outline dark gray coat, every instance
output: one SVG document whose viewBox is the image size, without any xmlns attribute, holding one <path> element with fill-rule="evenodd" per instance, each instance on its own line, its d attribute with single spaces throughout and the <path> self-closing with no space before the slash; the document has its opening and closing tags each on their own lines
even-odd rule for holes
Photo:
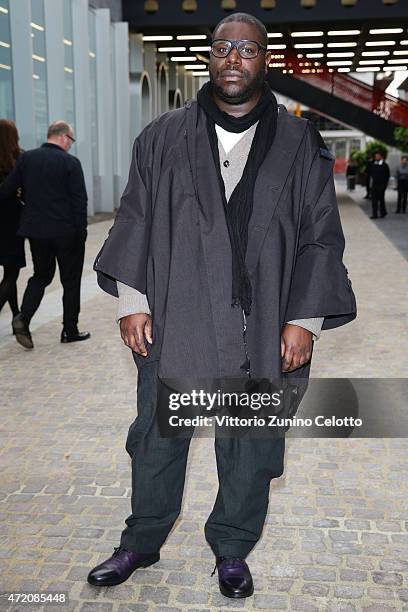
<svg viewBox="0 0 408 612">
<path fill-rule="evenodd" d="M 160 375 L 165 378 L 242 376 L 241 366 L 245 359 L 242 331 L 242 312 L 231 306 L 231 251 L 218 180 L 207 135 L 205 117 L 196 102 L 188 102 L 185 107 L 162 115 L 150 124 L 135 141 L 129 179 L 115 222 L 95 262 L 99 286 L 116 297 L 116 279 L 147 294 L 153 318 L 153 341 L 148 358 L 137 357 L 139 363 L 160 359 Z M 351 321 L 356 315 L 356 302 L 342 259 L 344 241 L 334 189 L 332 156 L 323 146 L 319 134 L 308 121 L 289 115 L 284 107 L 280 105 L 277 132 L 274 142 L 259 171 L 255 186 L 253 214 L 250 221 L 247 260 L 253 291 L 253 306 L 248 321 L 247 339 L 252 372 L 255 376 L 277 378 L 281 373 L 280 340 L 282 326 L 288 320 L 325 316 L 323 329 L 330 329 Z M 297 376 L 307 375 L 309 366 L 295 372 Z"/>
</svg>

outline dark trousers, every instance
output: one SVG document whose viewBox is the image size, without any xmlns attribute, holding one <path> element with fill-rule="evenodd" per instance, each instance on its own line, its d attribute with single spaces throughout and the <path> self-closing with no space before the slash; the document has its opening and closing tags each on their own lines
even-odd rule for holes
<svg viewBox="0 0 408 612">
<path fill-rule="evenodd" d="M 398 182 L 398 197 L 397 212 L 401 212 L 406 213 L 407 204 L 408 190 L 408 180 L 401 180 L 399 181 Z"/>
<path fill-rule="evenodd" d="M 80 307 L 80 289 L 85 249 L 85 240 L 79 233 L 64 236 L 44 239 L 29 238 L 30 247 L 33 261 L 34 274 L 29 280 L 24 295 L 21 308 L 21 312 L 29 323 L 40 304 L 46 287 L 52 282 L 58 262 L 61 283 L 63 288 L 63 327 L 69 333 L 76 332 Z"/>
<path fill-rule="evenodd" d="M 4 273 L 3 278 L 0 284 L 0 312 L 5 304 L 8 300 L 13 316 L 18 315 L 17 288 L 17 281 L 20 271 L 20 267 L 9 265 L 4 265 Z"/>
<path fill-rule="evenodd" d="M 384 216 L 387 213 L 385 203 L 385 195 L 386 185 L 382 184 L 377 184 L 373 183 L 371 188 L 372 210 L 372 215 L 377 218 L 378 214 L 378 209 L 379 207 L 380 216 Z"/>
<path fill-rule="evenodd" d="M 165 438 L 160 436 L 156 415 L 158 362 L 151 362 L 142 366 L 139 372 L 137 397 L 138 401 L 138 416 L 130 426 L 126 447 L 132 461 L 132 513 L 126 520 L 127 526 L 122 534 L 121 545 L 128 550 L 138 552 L 154 552 L 161 548 L 180 513 L 190 439 L 186 438 Z M 249 553 L 261 536 L 268 506 L 270 480 L 283 474 L 285 439 L 215 438 L 215 445 L 219 487 L 213 509 L 205 524 L 205 536 L 215 555 L 244 557 Z"/>
</svg>

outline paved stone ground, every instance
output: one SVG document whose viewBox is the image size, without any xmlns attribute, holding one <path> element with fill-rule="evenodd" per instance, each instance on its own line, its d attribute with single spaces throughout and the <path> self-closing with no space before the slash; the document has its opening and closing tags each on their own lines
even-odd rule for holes
<svg viewBox="0 0 408 612">
<path fill-rule="evenodd" d="M 0 591 L 68 591 L 71 602 L 60 610 L 157 612 L 233 610 L 272 610 L 385 612 L 408 609 L 408 494 L 407 489 L 408 441 L 404 439 L 288 439 L 285 474 L 272 483 L 268 518 L 262 540 L 248 558 L 255 582 L 255 596 L 246 600 L 227 600 L 219 594 L 216 576 L 210 577 L 214 560 L 203 536 L 203 525 L 216 496 L 216 471 L 211 440 L 199 438 L 192 441 L 182 516 L 162 550 L 162 560 L 152 568 L 137 571 L 125 585 L 97 590 L 85 583 L 88 570 L 112 552 L 129 511 L 130 464 L 123 446 L 129 425 L 135 414 L 136 371 L 127 349 L 120 342 L 115 319 L 115 300 L 97 290 L 90 265 L 111 223 L 106 221 L 90 226 L 84 281 L 84 298 L 81 328 L 93 331 L 91 341 L 77 345 L 61 345 L 58 341 L 60 329 L 60 294 L 57 281 L 49 289 L 33 326 L 35 350 L 28 353 L 16 344 L 9 331 L 9 312 L 0 315 L 1 436 L 0 467 Z M 408 262 L 356 204 L 343 197 L 341 210 L 347 241 L 346 263 L 358 297 L 359 318 L 350 325 L 323 334 L 315 350 L 313 376 L 406 377 Z M 28 610 L 34 606 L 8 606 L 13 610 Z M 8 609 L 5 600 L 0 599 L 0 609 Z M 26 270 L 21 278 L 22 286 L 28 274 Z"/>
</svg>

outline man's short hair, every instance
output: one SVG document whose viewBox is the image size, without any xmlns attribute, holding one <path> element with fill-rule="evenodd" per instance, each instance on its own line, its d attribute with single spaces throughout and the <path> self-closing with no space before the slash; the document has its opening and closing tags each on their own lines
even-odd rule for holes
<svg viewBox="0 0 408 612">
<path fill-rule="evenodd" d="M 57 120 L 50 124 L 47 134 L 47 138 L 58 136 L 66 134 L 68 134 L 73 131 L 72 130 L 71 126 L 66 122 L 61 120 Z"/>
<path fill-rule="evenodd" d="M 268 41 L 267 30 L 264 24 L 258 19 L 254 16 L 246 13 L 239 13 L 233 13 L 229 15 L 220 21 L 215 27 L 212 36 L 213 40 L 214 39 L 219 28 L 226 23 L 238 22 L 252 25 L 256 27 L 260 36 L 260 42 L 267 48 Z"/>
</svg>

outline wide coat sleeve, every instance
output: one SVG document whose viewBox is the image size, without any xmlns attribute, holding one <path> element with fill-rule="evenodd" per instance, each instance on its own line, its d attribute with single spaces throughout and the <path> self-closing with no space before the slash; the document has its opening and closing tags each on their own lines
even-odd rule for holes
<svg viewBox="0 0 408 612">
<path fill-rule="evenodd" d="M 347 271 L 342 261 L 345 243 L 337 204 L 333 174 L 333 159 L 316 129 L 310 124 L 308 138 L 308 154 L 313 159 L 306 181 L 304 204 L 301 217 L 297 249 L 286 316 L 285 320 L 304 319 L 315 317 L 324 317 L 322 329 L 331 329 L 348 323 L 356 317 L 356 302 Z"/>
<path fill-rule="evenodd" d="M 144 294 L 146 293 L 146 280 L 147 260 L 151 223 L 151 160 L 148 151 L 148 144 L 145 130 L 134 142 L 128 182 L 122 197 L 117 215 L 106 240 L 95 260 L 94 269 L 97 273 L 97 280 L 100 287 L 111 295 L 118 296 L 117 285 L 116 281 L 120 281 Z"/>
</svg>

